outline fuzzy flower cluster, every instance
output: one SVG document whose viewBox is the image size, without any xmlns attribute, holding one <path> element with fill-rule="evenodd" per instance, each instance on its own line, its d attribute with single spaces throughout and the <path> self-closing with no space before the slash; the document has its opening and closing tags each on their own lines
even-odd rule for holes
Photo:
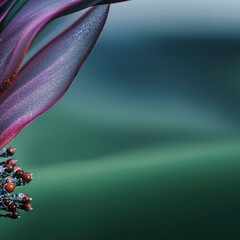
<svg viewBox="0 0 240 240">
<path fill-rule="evenodd" d="M 27 185 L 32 179 L 32 173 L 24 172 L 21 167 L 16 165 L 18 161 L 12 158 L 12 157 L 15 152 L 15 148 L 10 147 L 6 149 L 3 149 L 0 153 L 0 157 L 9 158 L 5 161 L 0 162 L 0 212 L 2 212 L 0 216 L 4 217 L 8 217 L 14 219 L 20 218 L 19 210 L 23 210 L 28 211 L 32 210 L 31 202 L 32 198 L 22 193 L 12 194 L 17 187 Z"/>
</svg>

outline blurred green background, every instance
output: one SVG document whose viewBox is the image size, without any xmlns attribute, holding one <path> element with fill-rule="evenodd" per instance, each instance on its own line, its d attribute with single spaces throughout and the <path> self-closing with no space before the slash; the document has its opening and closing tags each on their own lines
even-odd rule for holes
<svg viewBox="0 0 240 240">
<path fill-rule="evenodd" d="M 53 108 L 34 122 L 15 138 L 10 145 L 17 148 L 16 158 L 24 169 L 35 173 L 33 183 L 19 190 L 32 196 L 34 210 L 29 213 L 21 213 L 21 220 L 1 219 L 1 239 L 81 239 L 85 240 L 196 239 L 239 239 L 240 211 L 239 205 L 240 195 L 240 100 L 239 96 L 240 86 L 240 5 L 239 1 L 209 0 L 193 1 L 161 0 L 137 0 L 112 6 L 108 21 L 99 41 L 70 89 L 62 100 Z M 54 22 L 42 33 L 42 37 L 61 29 L 80 14 L 75 14 Z M 35 51 L 40 41 L 40 37 L 34 44 L 29 56 Z"/>
</svg>

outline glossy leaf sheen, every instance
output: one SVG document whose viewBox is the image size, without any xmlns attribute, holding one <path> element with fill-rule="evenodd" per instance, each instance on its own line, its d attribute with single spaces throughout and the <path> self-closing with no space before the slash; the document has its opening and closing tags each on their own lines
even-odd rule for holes
<svg viewBox="0 0 240 240">
<path fill-rule="evenodd" d="M 74 78 L 93 47 L 105 23 L 108 14 L 109 6 L 103 5 L 104 6 L 94 7 L 81 18 L 39 52 L 21 71 L 18 75 L 16 82 L 9 87 L 5 95 L 0 98 L 0 149 L 3 147 L 26 126 L 37 117 L 52 106 L 62 97 Z"/>
</svg>

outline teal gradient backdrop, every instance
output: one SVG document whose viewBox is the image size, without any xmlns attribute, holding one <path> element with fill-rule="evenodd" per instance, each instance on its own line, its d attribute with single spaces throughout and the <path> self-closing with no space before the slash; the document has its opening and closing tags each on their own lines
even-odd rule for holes
<svg viewBox="0 0 240 240">
<path fill-rule="evenodd" d="M 12 141 L 11 145 L 17 148 L 16 157 L 23 168 L 35 173 L 33 182 L 23 190 L 33 197 L 33 211 L 22 215 L 20 220 L 1 219 L 1 239 L 81 239 L 85 240 L 196 239 L 239 239 L 240 161 L 240 113 L 239 109 L 240 75 L 240 19 L 239 14 L 240 4 L 236 1 L 190 1 L 184 0 L 181 4 L 177 1 L 137 0 L 112 6 L 107 24 L 94 50 L 64 98 L 53 108 L 34 122 Z M 79 14 L 74 14 L 50 25 L 41 35 L 53 34 L 71 22 Z M 36 51 L 40 38 L 33 43 L 32 53 Z"/>
</svg>

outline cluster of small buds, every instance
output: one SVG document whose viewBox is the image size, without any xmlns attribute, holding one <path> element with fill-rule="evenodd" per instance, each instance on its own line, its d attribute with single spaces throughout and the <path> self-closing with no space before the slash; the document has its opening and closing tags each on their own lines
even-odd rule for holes
<svg viewBox="0 0 240 240">
<path fill-rule="evenodd" d="M 4 211 L 8 213 L 0 213 L 0 217 L 8 217 L 14 219 L 20 218 L 19 209 L 23 210 L 28 211 L 32 210 L 31 202 L 32 198 L 22 193 L 16 194 L 12 194 L 16 188 L 16 187 L 23 186 L 31 182 L 32 178 L 32 173 L 24 172 L 21 167 L 16 165 L 18 160 L 11 158 L 15 152 L 15 148 L 10 147 L 0 151 L 0 157 L 9 158 L 9 159 L 0 163 L 0 212 Z"/>
</svg>

